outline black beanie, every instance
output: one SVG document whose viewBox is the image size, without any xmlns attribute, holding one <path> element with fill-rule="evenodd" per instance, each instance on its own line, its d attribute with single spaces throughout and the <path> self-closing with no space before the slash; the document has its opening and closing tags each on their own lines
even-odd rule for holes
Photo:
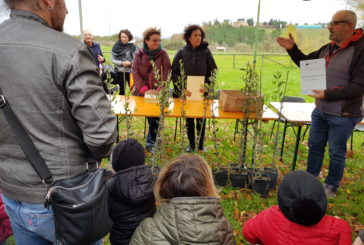
<svg viewBox="0 0 364 245">
<path fill-rule="evenodd" d="M 279 187 L 278 192 L 278 204 L 280 209 L 287 219 L 295 223 L 306 226 L 310 226 L 319 223 L 323 216 L 325 215 L 327 207 L 327 199 L 321 182 L 315 177 L 309 173 L 304 171 L 293 171 L 286 175 Z"/>
<path fill-rule="evenodd" d="M 126 169 L 130 167 L 141 165 L 144 165 L 145 161 L 145 151 L 143 147 L 137 140 L 133 139 L 128 139 L 120 142 L 117 145 L 114 149 L 112 155 L 112 166 L 113 168 L 116 172 L 120 170 Z"/>
</svg>

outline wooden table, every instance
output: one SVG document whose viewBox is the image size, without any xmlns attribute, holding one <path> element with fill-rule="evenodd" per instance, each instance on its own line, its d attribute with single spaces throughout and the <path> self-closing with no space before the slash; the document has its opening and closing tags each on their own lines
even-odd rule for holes
<svg viewBox="0 0 364 245">
<path fill-rule="evenodd" d="M 287 123 L 291 123 L 293 126 L 297 126 L 298 130 L 297 131 L 292 166 L 292 171 L 295 170 L 297 158 L 299 142 L 300 142 L 301 138 L 302 126 L 311 124 L 311 114 L 315 107 L 314 103 L 290 102 L 283 102 L 282 110 L 280 107 L 280 102 L 271 102 L 270 104 L 285 121 L 285 125 L 283 134 L 282 139 L 281 154 L 281 158 L 283 154 L 284 143 Z M 364 119 L 358 124 L 359 125 L 364 125 Z"/>
<path fill-rule="evenodd" d="M 278 120 L 278 115 L 266 106 L 264 105 L 263 115 L 259 116 L 255 113 L 249 113 L 245 118 L 243 112 L 225 112 L 221 110 L 218 100 L 214 100 L 209 102 L 208 109 L 204 116 L 203 101 L 186 101 L 185 108 L 185 118 L 201 118 L 230 119 L 234 119 L 238 120 L 243 119 L 256 119 L 265 121 L 274 120 Z M 144 97 L 136 96 L 129 96 L 128 101 L 129 105 L 128 106 L 130 116 L 155 117 L 160 117 L 160 109 L 158 103 L 151 103 L 145 102 Z M 181 103 L 180 99 L 172 99 L 171 97 L 170 102 L 171 102 L 168 108 L 168 113 L 164 116 L 169 117 L 181 118 Z M 125 116 L 125 110 L 126 96 L 117 96 L 116 100 L 112 104 L 112 108 L 114 112 L 117 116 Z M 246 144 L 246 133 L 243 144 Z M 242 153 L 245 155 L 245 152 Z"/>
<path fill-rule="evenodd" d="M 144 97 L 136 96 L 129 96 L 128 100 L 130 113 L 131 116 L 160 117 L 160 109 L 158 103 L 151 103 L 145 102 Z M 208 109 L 206 112 L 206 118 L 227 119 L 243 119 L 245 115 L 241 112 L 225 112 L 220 109 L 218 100 L 214 100 L 209 102 Z M 203 106 L 204 106 L 202 101 L 186 101 L 185 108 L 185 118 L 205 118 L 204 111 Z M 261 119 L 265 121 L 278 119 L 278 115 L 266 106 L 264 106 L 264 111 L 262 116 L 260 117 L 255 113 L 249 113 L 246 118 L 251 119 Z M 169 117 L 181 117 L 181 101 L 178 99 L 171 99 L 170 104 L 168 108 L 168 113 L 164 116 Z M 117 96 L 116 101 L 112 102 L 112 108 L 114 112 L 117 116 L 125 115 L 125 107 L 126 100 L 125 96 Z"/>
</svg>

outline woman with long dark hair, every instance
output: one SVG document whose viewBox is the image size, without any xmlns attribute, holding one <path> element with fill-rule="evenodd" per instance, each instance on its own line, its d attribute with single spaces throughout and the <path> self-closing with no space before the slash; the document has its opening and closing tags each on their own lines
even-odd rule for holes
<svg viewBox="0 0 364 245">
<path fill-rule="evenodd" d="M 178 88 L 177 82 L 180 75 L 180 60 L 182 60 L 184 71 L 187 76 L 205 76 L 205 83 L 210 84 L 210 80 L 213 70 L 217 69 L 217 67 L 213 57 L 208 47 L 208 43 L 204 41 L 205 33 L 199 25 L 190 25 L 185 28 L 183 37 L 186 42 L 186 46 L 179 50 L 175 56 L 172 65 L 172 78 L 174 85 L 174 97 L 178 97 L 182 88 Z M 195 118 L 187 118 L 186 121 L 187 131 L 189 142 L 189 146 L 185 151 L 190 152 L 195 151 Z M 204 151 L 205 121 L 203 124 L 203 119 L 196 119 L 196 125 L 197 133 L 200 137 L 198 144 L 198 150 Z M 191 96 L 191 92 L 187 90 L 185 96 Z"/>
<path fill-rule="evenodd" d="M 120 30 L 118 37 L 118 41 L 113 45 L 111 57 L 112 62 L 118 70 L 115 77 L 116 81 L 115 82 L 119 85 L 120 89 L 120 94 L 123 95 L 125 94 L 125 85 L 127 82 L 130 87 L 130 76 L 131 68 L 134 56 L 134 54 L 137 50 L 137 46 L 132 42 L 133 36 L 128 29 Z"/>
</svg>

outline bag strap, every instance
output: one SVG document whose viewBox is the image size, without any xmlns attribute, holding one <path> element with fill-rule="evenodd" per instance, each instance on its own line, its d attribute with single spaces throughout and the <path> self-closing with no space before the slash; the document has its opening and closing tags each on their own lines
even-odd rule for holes
<svg viewBox="0 0 364 245">
<path fill-rule="evenodd" d="M 44 184 L 48 186 L 54 183 L 54 179 L 48 167 L 30 137 L 26 130 L 14 113 L 10 105 L 5 98 L 5 97 L 0 87 L 0 107 L 15 137 L 22 149 L 25 155 L 38 175 L 41 179 Z"/>
</svg>

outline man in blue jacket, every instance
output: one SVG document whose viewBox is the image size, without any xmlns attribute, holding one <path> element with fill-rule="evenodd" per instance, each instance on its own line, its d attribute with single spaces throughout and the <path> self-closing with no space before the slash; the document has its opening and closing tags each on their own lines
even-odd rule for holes
<svg viewBox="0 0 364 245">
<path fill-rule="evenodd" d="M 313 90 L 310 96 L 315 98 L 316 107 L 312 113 L 312 121 L 308 143 L 309 149 L 307 171 L 316 176 L 319 175 L 322 165 L 326 144 L 329 143 L 329 153 L 330 159 L 329 172 L 324 185 L 325 192 L 328 197 L 335 197 L 337 189 L 344 173 L 346 154 L 346 144 L 356 124 L 362 120 L 363 116 L 364 72 L 364 38 L 362 29 L 355 29 L 357 18 L 355 12 L 348 10 L 342 10 L 335 13 L 331 21 L 328 25 L 330 43 L 325 45 L 318 50 L 307 55 L 303 54 L 296 45 L 292 36 L 288 38 L 277 38 L 278 44 L 285 48 L 293 61 L 299 66 L 299 62 L 303 60 L 323 58 L 326 60 L 326 90 Z"/>
</svg>

